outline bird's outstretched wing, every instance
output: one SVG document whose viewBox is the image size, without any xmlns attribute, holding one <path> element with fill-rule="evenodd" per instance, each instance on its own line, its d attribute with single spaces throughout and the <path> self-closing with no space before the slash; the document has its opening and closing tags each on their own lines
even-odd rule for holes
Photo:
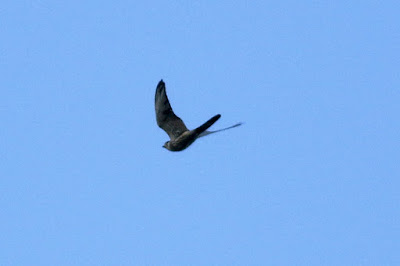
<svg viewBox="0 0 400 266">
<path fill-rule="evenodd" d="M 166 91 L 165 84 L 162 79 L 157 86 L 155 97 L 155 107 L 157 124 L 161 128 L 167 133 L 171 140 L 173 140 L 180 136 L 184 132 L 188 130 L 183 121 L 179 117 L 175 115 L 172 109 L 167 96 Z"/>
<path fill-rule="evenodd" d="M 200 134 L 199 137 L 201 137 L 211 134 L 226 130 L 236 127 L 237 127 L 243 124 L 244 123 L 239 122 L 241 123 L 238 123 L 229 127 L 218 130 L 212 131 L 205 131 Z"/>
</svg>

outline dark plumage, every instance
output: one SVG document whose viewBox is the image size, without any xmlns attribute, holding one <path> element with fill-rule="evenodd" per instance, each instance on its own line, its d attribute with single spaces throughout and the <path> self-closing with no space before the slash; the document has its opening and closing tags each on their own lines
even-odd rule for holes
<svg viewBox="0 0 400 266">
<path fill-rule="evenodd" d="M 215 131 L 205 131 L 210 127 L 222 116 L 219 113 L 200 126 L 193 130 L 188 130 L 184 123 L 179 117 L 175 115 L 169 102 L 166 92 L 165 84 L 162 79 L 158 84 L 156 89 L 155 98 L 155 104 L 156 118 L 158 126 L 164 130 L 168 135 L 171 140 L 166 142 L 163 147 L 171 151 L 181 151 L 185 149 L 193 143 L 197 138 L 213 133 L 224 130 L 241 125 L 241 122 L 235 125 L 227 128 Z"/>
</svg>

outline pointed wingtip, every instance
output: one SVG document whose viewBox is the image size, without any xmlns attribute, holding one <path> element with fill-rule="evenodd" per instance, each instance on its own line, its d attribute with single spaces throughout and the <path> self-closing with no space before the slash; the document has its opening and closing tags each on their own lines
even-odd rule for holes
<svg viewBox="0 0 400 266">
<path fill-rule="evenodd" d="M 161 79 L 157 85 L 157 91 L 160 91 L 164 89 L 165 88 L 165 84 L 162 79 Z"/>
<path fill-rule="evenodd" d="M 216 121 L 213 122 L 215 122 L 220 119 L 221 115 L 222 114 L 218 114 L 213 117 L 211 118 Z"/>
</svg>

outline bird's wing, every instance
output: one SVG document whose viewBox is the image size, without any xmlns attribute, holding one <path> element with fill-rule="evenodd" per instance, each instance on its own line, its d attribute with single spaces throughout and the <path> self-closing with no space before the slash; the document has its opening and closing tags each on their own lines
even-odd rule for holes
<svg viewBox="0 0 400 266">
<path fill-rule="evenodd" d="M 179 117 L 175 115 L 172 109 L 167 96 L 166 91 L 165 84 L 162 79 L 157 86 L 155 97 L 155 107 L 157 124 L 161 128 L 167 133 L 171 140 L 173 140 L 180 136 L 184 132 L 188 130 L 183 121 Z"/>
<path fill-rule="evenodd" d="M 243 124 L 244 123 L 238 123 L 234 125 L 229 127 L 218 130 L 212 131 L 206 131 L 202 132 L 199 136 L 200 137 L 198 138 L 203 137 L 207 135 L 215 133 L 226 130 L 236 127 L 237 127 Z"/>
</svg>

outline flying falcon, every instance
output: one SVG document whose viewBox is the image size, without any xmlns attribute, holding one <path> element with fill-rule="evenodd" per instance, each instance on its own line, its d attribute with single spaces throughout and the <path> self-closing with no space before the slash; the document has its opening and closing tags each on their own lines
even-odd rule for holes
<svg viewBox="0 0 400 266">
<path fill-rule="evenodd" d="M 181 151 L 185 149 L 193 143 L 197 138 L 210 134 L 236 127 L 241 125 L 241 123 L 238 123 L 232 126 L 222 129 L 214 131 L 207 131 L 207 129 L 213 125 L 221 116 L 219 113 L 200 126 L 193 130 L 189 130 L 184 123 L 179 117 L 175 115 L 171 107 L 170 103 L 166 94 L 166 89 L 165 84 L 162 79 L 158 84 L 156 89 L 155 98 L 155 104 L 156 118 L 158 126 L 164 130 L 168 135 L 171 140 L 164 143 L 163 147 L 171 151 Z"/>
</svg>

